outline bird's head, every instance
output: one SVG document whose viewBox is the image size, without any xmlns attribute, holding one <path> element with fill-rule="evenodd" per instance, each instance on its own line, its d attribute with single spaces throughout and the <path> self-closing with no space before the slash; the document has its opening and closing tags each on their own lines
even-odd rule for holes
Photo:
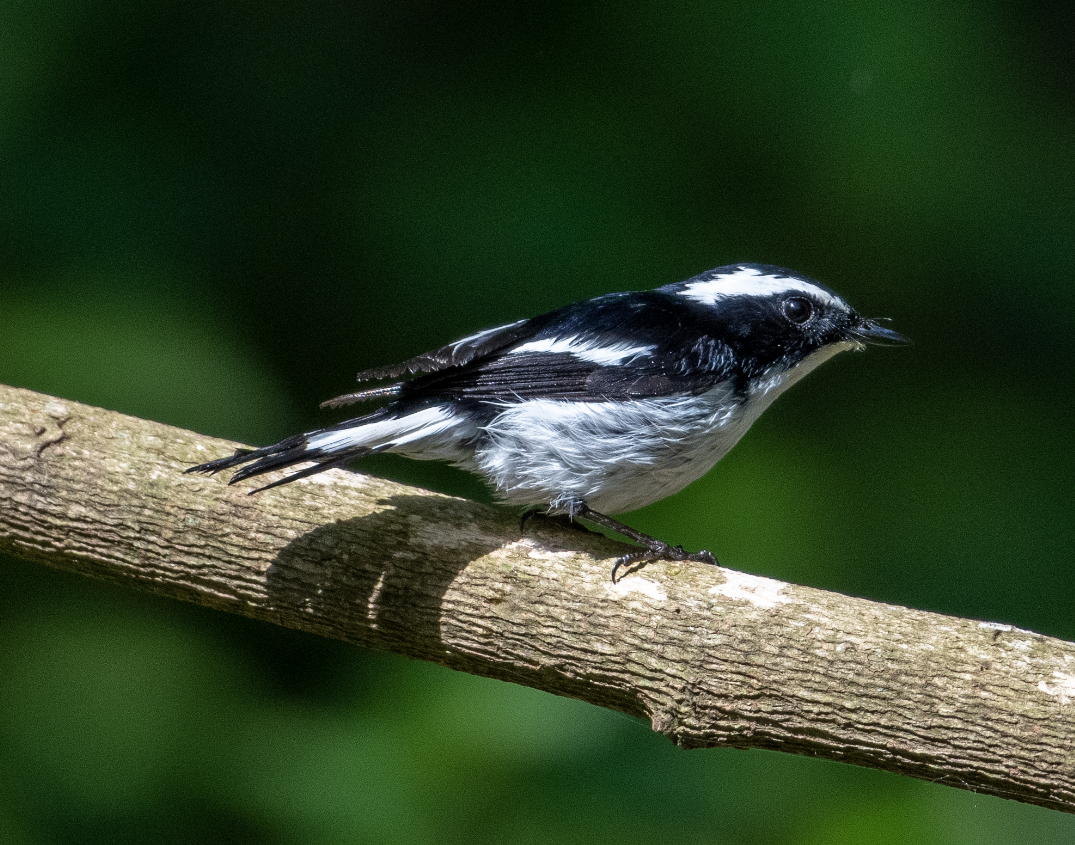
<svg viewBox="0 0 1075 845">
<path fill-rule="evenodd" d="M 906 343 L 906 339 L 878 320 L 862 317 L 836 293 L 813 280 L 779 267 L 757 264 L 739 264 L 716 268 L 683 282 L 666 286 L 662 290 L 688 299 L 705 309 L 705 319 L 712 322 L 715 334 L 730 346 L 747 376 L 754 376 L 774 370 L 788 371 L 801 365 L 806 372 L 840 351 L 864 348 L 866 344 L 891 345 Z"/>
</svg>

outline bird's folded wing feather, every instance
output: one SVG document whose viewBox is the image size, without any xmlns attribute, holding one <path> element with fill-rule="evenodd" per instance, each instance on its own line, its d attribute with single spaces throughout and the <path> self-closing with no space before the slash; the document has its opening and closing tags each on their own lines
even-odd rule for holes
<svg viewBox="0 0 1075 845">
<path fill-rule="evenodd" d="M 653 291 L 628 294 L 614 294 L 571 305 L 538 317 L 483 331 L 396 365 L 359 373 L 359 380 L 398 378 L 407 374 L 422 374 L 417 378 L 385 389 L 402 399 L 467 399 L 481 401 L 511 401 L 538 398 L 584 401 L 619 400 L 684 393 L 695 394 L 736 375 L 733 351 L 709 331 L 707 310 L 668 293 Z"/>
<path fill-rule="evenodd" d="M 479 360 L 465 367 L 423 376 L 403 385 L 400 394 L 401 399 L 430 399 L 516 402 L 521 400 L 544 399 L 571 401 L 619 401 L 680 394 L 698 394 L 729 378 L 729 371 L 723 367 L 683 370 L 672 355 L 652 355 L 619 364 L 604 364 L 581 358 L 569 352 L 554 353 L 517 351 Z"/>
<path fill-rule="evenodd" d="M 463 366 L 481 357 L 489 355 L 531 336 L 543 327 L 540 317 L 529 320 L 524 320 L 482 331 L 395 365 L 361 371 L 356 377 L 359 382 L 398 378 L 409 374 L 430 373 L 450 368 Z"/>
</svg>

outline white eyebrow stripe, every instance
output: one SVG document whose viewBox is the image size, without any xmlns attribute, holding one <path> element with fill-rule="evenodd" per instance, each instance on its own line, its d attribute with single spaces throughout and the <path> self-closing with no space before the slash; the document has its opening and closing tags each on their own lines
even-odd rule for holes
<svg viewBox="0 0 1075 845">
<path fill-rule="evenodd" d="M 592 341 L 582 341 L 576 335 L 564 338 L 546 338 L 528 342 L 512 350 L 510 354 L 539 352 L 554 353 L 569 353 L 584 361 L 604 365 L 615 365 L 643 356 L 649 356 L 656 347 L 653 345 L 638 345 L 630 346 L 623 343 L 607 345 L 601 345 Z"/>
<path fill-rule="evenodd" d="M 830 293 L 815 285 L 793 277 L 783 277 L 766 274 L 755 268 L 740 268 L 735 271 L 704 280 L 687 283 L 677 294 L 711 305 L 726 298 L 745 295 L 768 296 L 791 292 L 799 292 L 813 296 L 825 302 L 837 304 L 836 298 Z"/>
</svg>

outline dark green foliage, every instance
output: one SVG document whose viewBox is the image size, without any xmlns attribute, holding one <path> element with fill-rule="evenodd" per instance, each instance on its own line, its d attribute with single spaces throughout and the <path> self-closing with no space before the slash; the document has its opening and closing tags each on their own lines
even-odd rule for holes
<svg viewBox="0 0 1075 845">
<path fill-rule="evenodd" d="M 864 314 L 889 316 L 915 346 L 839 357 L 779 402 L 711 475 L 674 498 L 627 517 L 637 529 L 713 552 L 736 569 L 1075 639 L 1073 384 L 1075 285 L 1075 112 L 1070 95 L 1075 63 L 1055 13 L 1043 5 L 691 3 L 547 4 L 66 2 L 0 6 L 0 381 L 259 445 L 345 417 L 317 403 L 352 389 L 356 371 L 400 361 L 463 335 L 611 291 L 657 287 L 721 264 L 748 260 L 789 266 L 829 284 Z M 762 752 L 681 752 L 639 723 L 582 704 L 110 588 L 5 559 L 0 574 L 0 834 L 3 842 L 466 842 L 1018 843 L 1075 839 L 1075 822 L 1059 814 L 871 772 Z M 377 457 L 370 470 L 466 496 L 485 496 L 473 478 L 437 466 Z"/>
</svg>

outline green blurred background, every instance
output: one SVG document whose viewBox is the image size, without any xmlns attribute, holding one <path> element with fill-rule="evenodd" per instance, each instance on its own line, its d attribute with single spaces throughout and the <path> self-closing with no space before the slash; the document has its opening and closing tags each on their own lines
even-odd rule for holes
<svg viewBox="0 0 1075 845">
<path fill-rule="evenodd" d="M 716 471 L 681 494 L 629 517 L 639 529 L 713 551 L 729 566 L 874 599 L 996 621 L 1075 640 L 1072 508 L 1075 224 L 1075 7 L 1032 0 L 784 3 L 746 2 L 495 3 L 4 0 L 0 3 L 0 381 L 259 445 L 343 417 L 316 404 L 350 389 L 356 370 L 396 361 L 471 332 L 610 291 L 655 287 L 731 261 L 779 263 L 822 279 L 869 316 L 888 316 L 916 345 L 839 357 L 778 403 Z M 825 762 L 763 752 L 679 751 L 639 722 L 588 705 L 125 591 L 7 558 L 0 569 L 0 842 L 259 842 L 976 843 L 1075 842 L 1075 818 L 994 798 Z M 384 458 L 368 471 L 488 501 L 480 483 L 451 469 Z"/>
</svg>

